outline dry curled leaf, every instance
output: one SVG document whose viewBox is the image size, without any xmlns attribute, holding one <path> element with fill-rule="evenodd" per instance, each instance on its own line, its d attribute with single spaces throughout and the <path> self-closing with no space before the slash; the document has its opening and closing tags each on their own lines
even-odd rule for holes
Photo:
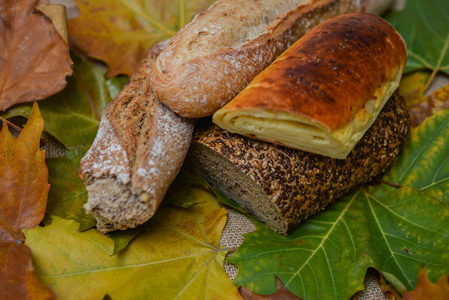
<svg viewBox="0 0 449 300">
<path fill-rule="evenodd" d="M 39 5 L 36 9 L 38 10 L 48 17 L 52 22 L 56 30 L 66 43 L 68 44 L 68 30 L 67 17 L 66 8 L 64 5 L 56 4 L 51 4 L 47 5 Z"/>
<path fill-rule="evenodd" d="M 449 108 L 449 84 L 448 84 L 429 95 L 424 102 L 409 107 L 409 111 L 412 124 L 415 127 L 422 123 L 426 118 L 432 116 L 436 112 L 444 109 Z"/>
<path fill-rule="evenodd" d="M 376 279 L 379 286 L 381 290 L 389 300 L 398 300 L 402 298 L 400 294 L 389 281 L 387 281 L 383 275 L 376 271 Z"/>
<path fill-rule="evenodd" d="M 419 273 L 417 283 L 415 289 L 411 291 L 405 290 L 403 300 L 419 300 L 424 299 L 441 300 L 445 300 L 449 299 L 449 291 L 448 276 L 443 276 L 439 279 L 437 283 L 430 282 L 427 276 L 426 272 L 424 268 L 422 268 Z"/>
<path fill-rule="evenodd" d="M 48 4 L 48 0 L 5 0 L 0 2 L 0 43 L 1 47 L 0 56 L 0 99 L 0 111 L 4 110 L 15 104 L 43 99 L 63 89 L 67 84 L 66 77 L 72 74 L 71 62 L 68 46 L 56 31 L 51 21 L 42 13 L 35 11 L 36 7 L 42 4 Z"/>
<path fill-rule="evenodd" d="M 49 188 L 48 179 L 48 170 L 45 164 L 45 153 L 39 150 L 40 137 L 43 127 L 43 121 L 36 103 L 32 114 L 27 124 L 17 139 L 10 134 L 7 126 L 3 125 L 0 134 L 0 173 L 2 177 L 0 181 L 0 293 L 0 299 L 27 299 L 31 298 L 48 299 L 53 297 L 53 293 L 41 283 L 36 276 L 31 261 L 31 254 L 29 249 L 23 244 L 25 239 L 22 230 L 36 227 L 44 217 Z"/>
<path fill-rule="evenodd" d="M 432 92 L 428 95 L 425 94 L 425 85 L 430 76 L 430 73 L 423 71 L 418 71 L 407 75 L 402 79 L 399 91 L 406 101 L 409 109 L 411 125 L 416 128 L 419 125 L 427 118 L 433 115 L 438 111 L 443 110 L 449 107 L 449 84 L 444 85 L 438 89 Z M 447 79 L 443 81 L 447 82 Z"/>
</svg>

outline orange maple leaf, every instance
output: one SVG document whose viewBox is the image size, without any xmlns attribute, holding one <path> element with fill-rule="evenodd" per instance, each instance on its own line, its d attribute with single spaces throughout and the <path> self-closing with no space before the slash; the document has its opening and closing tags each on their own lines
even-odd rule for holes
<svg viewBox="0 0 449 300">
<path fill-rule="evenodd" d="M 419 273 L 417 283 L 414 290 L 410 291 L 405 290 L 403 300 L 420 300 L 424 299 L 441 300 L 449 300 L 449 291 L 448 276 L 442 276 L 436 284 L 430 282 L 428 278 L 424 268 L 422 268 Z"/>
<path fill-rule="evenodd" d="M 49 189 L 48 178 L 48 171 L 45 161 L 45 152 L 39 150 L 40 138 L 43 127 L 43 120 L 36 103 L 34 103 L 32 113 L 27 123 L 18 138 L 14 138 L 9 131 L 7 126 L 4 122 L 0 132 L 0 262 L 0 299 L 49 299 L 53 297 L 53 293 L 38 280 L 32 265 L 30 249 L 23 244 L 25 239 L 22 230 L 37 227 L 44 217 Z"/>
</svg>

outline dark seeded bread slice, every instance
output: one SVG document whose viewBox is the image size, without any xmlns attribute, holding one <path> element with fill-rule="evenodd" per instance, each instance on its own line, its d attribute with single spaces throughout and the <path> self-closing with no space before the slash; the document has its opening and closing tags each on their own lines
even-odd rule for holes
<svg viewBox="0 0 449 300">
<path fill-rule="evenodd" d="M 303 220 L 323 209 L 337 198 L 349 192 L 353 187 L 369 181 L 383 172 L 393 162 L 406 138 L 409 128 L 409 119 L 407 110 L 403 99 L 394 94 L 371 127 L 345 160 L 340 160 L 284 147 L 230 133 L 213 124 L 195 133 L 188 157 L 201 173 L 211 184 L 276 231 L 282 234 L 286 234 Z"/>
</svg>

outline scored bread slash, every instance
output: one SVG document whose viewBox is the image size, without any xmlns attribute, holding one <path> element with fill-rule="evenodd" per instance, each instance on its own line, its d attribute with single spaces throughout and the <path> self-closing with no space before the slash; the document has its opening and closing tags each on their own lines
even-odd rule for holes
<svg viewBox="0 0 449 300">
<path fill-rule="evenodd" d="M 274 59 L 316 25 L 333 17 L 351 12 L 364 11 L 381 13 L 394 1 L 390 0 L 291 0 L 287 1 L 271 0 L 218 0 L 207 10 L 196 16 L 194 20 L 176 34 L 158 58 L 152 72 L 151 84 L 155 94 L 159 100 L 184 117 L 195 118 L 205 117 L 212 114 L 239 93 L 253 78 L 274 61 Z"/>
<path fill-rule="evenodd" d="M 143 223 L 153 216 L 161 202 L 169 186 L 179 171 L 189 147 L 195 122 L 177 115 L 156 99 L 148 87 L 150 74 L 155 58 L 165 45 L 161 43 L 153 47 L 129 82 L 118 95 L 105 109 L 102 116 L 100 127 L 93 145 L 81 161 L 79 172 L 80 176 L 85 182 L 88 193 L 88 201 L 85 205 L 86 212 L 91 214 L 97 219 L 97 229 L 103 233 L 119 229 L 131 228 Z"/>
<path fill-rule="evenodd" d="M 369 181 L 383 172 L 395 159 L 407 136 L 410 127 L 408 112 L 404 100 L 395 93 L 385 106 L 374 123 L 346 159 L 342 160 L 285 147 L 232 133 L 214 125 L 202 129 L 194 134 L 193 141 L 187 158 L 200 170 L 201 175 L 216 188 L 279 233 L 286 234 L 300 223 L 358 185 Z"/>
<path fill-rule="evenodd" d="M 365 13 L 352 13 L 333 18 L 315 27 L 288 49 L 260 74 L 236 97 L 213 115 L 213 121 L 221 127 L 230 131 L 286 146 L 335 158 L 344 159 L 372 124 L 384 105 L 397 88 L 407 60 L 406 44 L 400 35 L 390 24 L 380 17 Z"/>
</svg>

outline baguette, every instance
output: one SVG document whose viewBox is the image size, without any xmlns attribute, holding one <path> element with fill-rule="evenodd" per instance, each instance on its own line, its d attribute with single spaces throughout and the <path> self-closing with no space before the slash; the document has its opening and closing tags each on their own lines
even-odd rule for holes
<svg viewBox="0 0 449 300">
<path fill-rule="evenodd" d="M 281 234 L 286 234 L 309 216 L 323 209 L 330 203 L 359 184 L 367 182 L 384 171 L 394 160 L 406 138 L 409 130 L 409 117 L 404 100 L 395 93 L 385 106 L 373 125 L 345 160 L 340 160 L 281 146 L 231 133 L 215 125 L 201 129 L 194 134 L 193 141 L 189 151 L 188 158 L 210 184 L 238 203 L 243 208 Z"/>
<path fill-rule="evenodd" d="M 335 158 L 344 159 L 354 147 L 374 121 L 389 98 L 397 88 L 407 60 L 407 50 L 405 42 L 400 35 L 390 24 L 380 17 L 365 13 L 352 13 L 327 20 L 315 27 L 288 49 L 260 74 L 236 97 L 213 115 L 213 121 L 221 127 L 230 131 L 286 146 Z"/>
<path fill-rule="evenodd" d="M 278 56 L 309 30 L 320 23 L 335 16 L 356 11 L 365 11 L 366 7 L 373 11 L 385 6 L 390 0 L 257 0 L 219 0 L 208 9 L 195 17 L 193 21 L 176 34 L 155 62 L 150 83 L 157 98 L 174 111 L 185 117 L 198 118 L 210 115 L 229 101 Z"/>
<path fill-rule="evenodd" d="M 132 228 L 146 221 L 154 214 L 161 202 L 169 186 L 179 171 L 189 147 L 195 121 L 180 117 L 154 98 L 152 92 L 148 89 L 150 73 L 155 58 L 163 48 L 164 44 L 158 44 L 151 49 L 147 58 L 142 61 L 137 72 L 133 75 L 130 81 L 110 104 L 105 109 L 102 116 L 100 127 L 93 145 L 81 161 L 79 175 L 85 182 L 88 193 L 88 201 L 85 205 L 86 211 L 94 216 L 97 221 L 97 228 L 100 232 L 105 233 L 118 229 Z"/>
</svg>

